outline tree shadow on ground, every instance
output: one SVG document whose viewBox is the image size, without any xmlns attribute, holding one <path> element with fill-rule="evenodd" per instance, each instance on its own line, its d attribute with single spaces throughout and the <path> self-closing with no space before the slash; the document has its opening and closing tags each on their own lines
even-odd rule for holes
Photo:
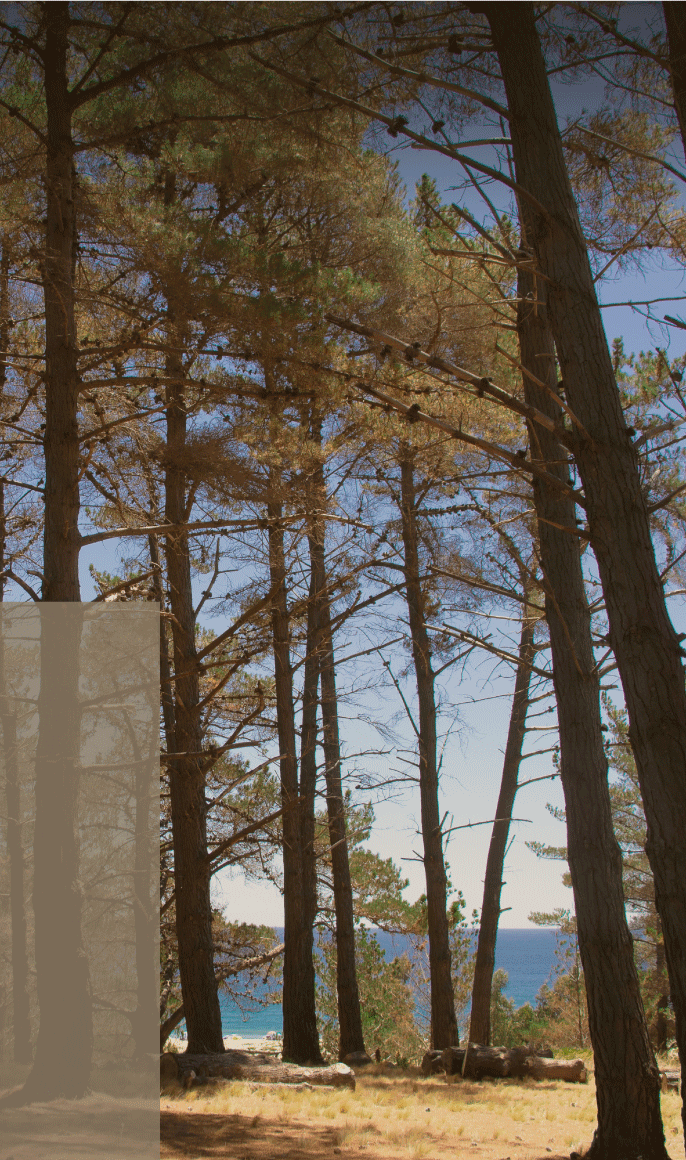
<svg viewBox="0 0 686 1160">
<path fill-rule="evenodd" d="M 313 1160 L 340 1154 L 343 1160 L 361 1155 L 359 1145 L 348 1146 L 335 1127 L 319 1128 L 301 1123 L 281 1123 L 269 1118 L 200 1112 L 190 1114 L 163 1110 L 161 1114 L 160 1160 L 206 1160 Z M 397 1160 L 398 1152 L 380 1141 L 370 1141 L 362 1153 L 372 1160 Z M 450 1155 L 476 1154 L 468 1142 L 456 1141 Z M 544 1153 L 542 1148 L 539 1160 L 569 1160 L 569 1153 Z M 417 1155 L 433 1156 L 431 1138 L 429 1133 L 425 1145 Z M 436 1155 L 446 1156 L 445 1146 L 436 1148 Z"/>
<path fill-rule="evenodd" d="M 330 1155 L 339 1142 L 339 1134 L 334 1127 L 319 1128 L 307 1125 L 282 1123 L 259 1116 L 250 1117 L 232 1114 L 174 1112 L 161 1110 L 160 1158 L 186 1157 L 201 1158 L 229 1157 L 233 1160 L 308 1160 Z"/>
</svg>

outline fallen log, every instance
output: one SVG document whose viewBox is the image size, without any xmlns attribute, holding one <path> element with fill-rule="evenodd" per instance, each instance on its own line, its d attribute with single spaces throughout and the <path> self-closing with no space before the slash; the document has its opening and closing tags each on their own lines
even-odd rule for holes
<svg viewBox="0 0 686 1160">
<path fill-rule="evenodd" d="M 495 1076 L 506 1076 L 510 1074 L 510 1066 L 506 1057 L 508 1049 L 497 1047 L 489 1047 L 474 1043 L 470 1043 L 463 1048 L 453 1047 L 446 1048 L 441 1054 L 441 1064 L 444 1071 L 449 1075 L 461 1074 L 468 1078 L 479 1078 L 484 1075 Z"/>
<path fill-rule="evenodd" d="M 427 1076 L 441 1072 L 445 1070 L 442 1060 L 442 1050 L 430 1050 L 425 1053 L 421 1063 L 421 1069 L 424 1075 Z"/>
<path fill-rule="evenodd" d="M 529 1077 L 539 1079 L 560 1079 L 569 1082 L 587 1082 L 587 1072 L 583 1060 L 556 1059 L 540 1056 L 530 1047 L 501 1048 L 472 1043 L 463 1048 L 450 1047 L 441 1052 L 440 1061 L 442 1069 L 449 1075 L 461 1074 L 468 1078 L 479 1078 L 483 1076 L 494 1076 Z M 425 1061 L 427 1068 L 435 1069 L 437 1061 L 427 1055 Z"/>
<path fill-rule="evenodd" d="M 271 1082 L 260 1080 L 247 1081 L 248 1089 L 252 1092 L 280 1089 L 292 1091 L 314 1091 L 316 1086 L 309 1082 L 288 1083 L 280 1081 Z M 189 1087 L 207 1086 L 212 1089 L 225 1087 L 233 1081 L 220 1077 L 196 1077 L 188 1083 Z"/>
<path fill-rule="evenodd" d="M 532 1057 L 511 1068 L 510 1074 L 514 1076 L 527 1076 L 537 1079 L 557 1079 L 572 1082 L 586 1083 L 588 1076 L 584 1061 L 580 1059 L 571 1060 L 565 1059 L 552 1059 L 537 1057 Z"/>
<path fill-rule="evenodd" d="M 255 1053 L 226 1051 L 220 1054 L 192 1055 L 185 1053 L 164 1053 L 160 1058 L 160 1082 L 162 1088 L 180 1086 L 186 1088 L 209 1082 L 243 1080 L 261 1083 L 299 1084 L 303 1083 L 355 1089 L 355 1075 L 351 1068 L 342 1063 L 321 1067 L 305 1067 L 275 1060 L 274 1056 L 263 1053 Z"/>
<path fill-rule="evenodd" d="M 342 1061 L 351 1067 L 364 1067 L 372 1064 L 372 1058 L 364 1051 L 355 1051 L 347 1054 Z M 379 1063 L 380 1061 L 380 1052 L 379 1054 Z"/>
<path fill-rule="evenodd" d="M 679 1094 L 681 1087 L 681 1072 L 674 1069 L 664 1069 L 660 1071 L 660 1082 L 662 1091 L 673 1090 Z"/>
<path fill-rule="evenodd" d="M 179 1082 L 179 1069 L 176 1060 L 176 1053 L 167 1052 L 160 1055 L 160 1084 L 161 1088 Z"/>
</svg>

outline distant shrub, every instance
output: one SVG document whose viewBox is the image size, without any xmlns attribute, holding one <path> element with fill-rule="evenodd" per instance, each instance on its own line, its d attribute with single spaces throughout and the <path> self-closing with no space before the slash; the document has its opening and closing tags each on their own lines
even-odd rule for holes
<svg viewBox="0 0 686 1160">
<path fill-rule="evenodd" d="M 411 985 L 412 965 L 407 954 L 387 960 L 374 932 L 361 926 L 356 929 L 356 949 L 357 973 L 364 1039 L 368 1051 L 372 1052 L 378 1047 L 384 1057 L 401 1057 L 404 1061 L 421 1058 L 425 1044 L 415 1024 L 413 994 Z M 336 942 L 330 937 L 319 945 L 317 1004 L 320 1033 L 323 1050 L 330 1055 L 337 1056 L 339 1035 L 336 984 Z"/>
</svg>

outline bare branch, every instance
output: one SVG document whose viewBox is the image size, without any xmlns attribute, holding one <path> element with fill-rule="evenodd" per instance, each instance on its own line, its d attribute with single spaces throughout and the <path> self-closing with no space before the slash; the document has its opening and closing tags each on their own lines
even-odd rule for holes
<svg viewBox="0 0 686 1160">
<path fill-rule="evenodd" d="M 273 71 L 312 94 L 316 94 L 334 102 L 359 112 L 373 120 L 380 121 L 395 132 L 400 132 L 411 141 L 417 142 L 432 150 L 458 161 L 468 169 L 472 169 L 503 184 L 531 203 L 545 221 L 550 222 L 550 215 L 544 206 L 526 189 L 500 171 L 475 160 L 450 146 L 440 144 L 414 132 L 405 125 L 398 126 L 395 119 L 351 99 L 332 92 L 311 79 L 301 77 L 250 51 L 250 56 L 268 70 Z"/>
<path fill-rule="evenodd" d="M 17 584 L 36 602 L 40 602 L 40 598 L 30 585 L 10 569 L 5 569 L 0 575 L 0 579 L 8 578 Z"/>
<path fill-rule="evenodd" d="M 447 837 L 453 832 L 467 828 L 471 828 L 489 824 L 494 824 L 498 822 L 523 822 L 531 824 L 532 820 L 528 819 L 504 817 L 502 818 L 488 819 L 480 822 L 463 824 L 451 827 L 449 830 L 443 832 L 443 837 Z"/>
<path fill-rule="evenodd" d="M 509 120 L 509 112 L 505 107 L 475 91 L 424 73 L 413 70 L 394 64 L 385 58 L 369 52 L 345 39 L 327 30 L 329 35 L 337 44 L 378 65 L 395 75 L 401 76 L 412 80 L 419 84 L 425 84 L 462 95 L 481 104 L 506 120 Z M 470 142 L 467 144 L 479 144 L 482 142 Z"/>
</svg>

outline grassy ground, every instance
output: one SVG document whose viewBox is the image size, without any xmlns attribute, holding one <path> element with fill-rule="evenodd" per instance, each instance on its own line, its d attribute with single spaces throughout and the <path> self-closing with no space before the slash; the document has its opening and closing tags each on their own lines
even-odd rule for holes
<svg viewBox="0 0 686 1160">
<path fill-rule="evenodd" d="M 551 1081 L 497 1079 L 475 1082 L 441 1076 L 423 1077 L 417 1068 L 386 1073 L 380 1067 L 358 1070 L 356 1091 L 326 1088 L 297 1090 L 235 1082 L 205 1096 L 202 1088 L 161 1098 L 162 1157 L 190 1160 L 306 1160 L 333 1155 L 352 1158 L 363 1153 L 366 1160 L 446 1160 L 467 1154 L 482 1160 L 567 1160 L 571 1151 L 583 1152 L 590 1143 L 596 1121 L 593 1077 L 585 1085 Z M 679 1097 L 673 1091 L 662 1095 L 662 1111 L 668 1150 L 672 1160 L 684 1160 Z"/>
</svg>

